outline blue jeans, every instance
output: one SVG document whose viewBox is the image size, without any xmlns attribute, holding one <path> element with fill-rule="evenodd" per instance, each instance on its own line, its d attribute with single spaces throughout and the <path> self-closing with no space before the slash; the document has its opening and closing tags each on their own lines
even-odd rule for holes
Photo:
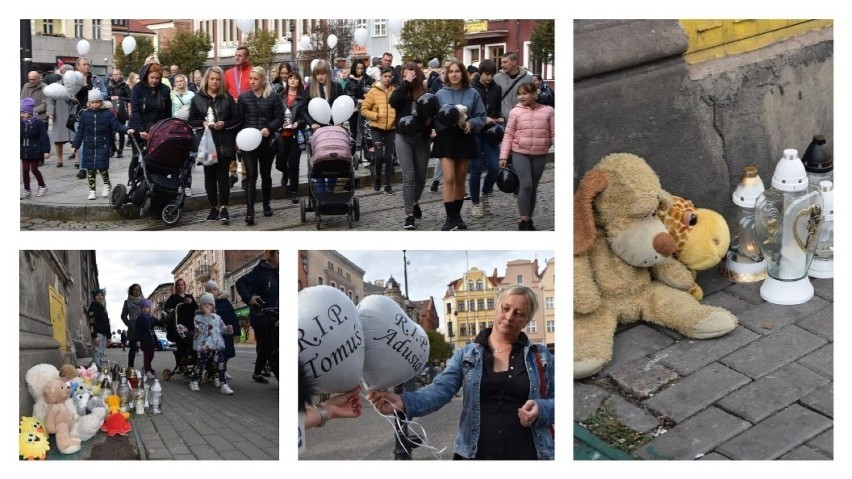
<svg viewBox="0 0 852 479">
<path fill-rule="evenodd" d="M 102 368 L 102 362 L 105 355 L 108 337 L 103 334 L 97 333 L 97 338 L 99 338 L 99 344 L 92 344 L 93 348 L 93 363 L 97 366 L 99 370 Z"/>
<path fill-rule="evenodd" d="M 487 170 L 486 176 L 482 186 L 481 192 L 484 194 L 491 194 L 499 170 L 498 159 L 499 153 L 497 145 L 493 145 L 485 139 L 484 133 L 480 133 L 475 136 L 480 153 L 480 157 L 476 159 L 471 160 L 469 168 L 470 172 L 469 179 L 469 190 L 472 202 L 477 205 L 480 201 L 480 183 L 483 161 Z"/>
</svg>

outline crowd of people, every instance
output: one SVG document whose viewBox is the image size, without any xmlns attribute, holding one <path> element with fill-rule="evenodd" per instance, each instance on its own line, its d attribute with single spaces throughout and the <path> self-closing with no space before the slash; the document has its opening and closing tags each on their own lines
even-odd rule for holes
<svg viewBox="0 0 852 479">
<path fill-rule="evenodd" d="M 491 214 L 490 200 L 499 168 L 511 166 L 519 177 L 518 204 L 519 230 L 532 230 L 536 191 L 545 157 L 554 142 L 554 93 L 547 83 L 518 64 L 517 53 L 504 54 L 497 63 L 489 58 L 472 67 L 453 59 L 431 60 L 425 68 L 420 60 L 392 67 L 393 57 L 389 52 L 371 61 L 353 60 L 349 68 L 333 69 L 325 60 L 314 60 L 304 81 L 288 62 L 275 65 L 269 71 L 253 65 L 247 47 L 236 48 L 233 67 L 225 70 L 217 66 L 184 74 L 176 64 L 166 68 L 152 55 L 137 74 L 113 70 L 107 80 L 92 73 L 88 58 L 78 57 L 76 67 L 65 63 L 49 80 L 61 82 L 66 71 L 76 68 L 83 77 L 83 86 L 71 99 L 55 100 L 44 96 L 45 80 L 34 70 L 21 90 L 21 154 L 24 189 L 21 199 L 31 197 L 31 173 L 39 186 L 34 196 L 43 196 L 48 190 L 39 169 L 50 156 L 51 142 L 57 158 L 55 167 L 64 167 L 64 143 L 72 142 L 71 156 L 79 179 L 89 178 L 88 200 L 97 200 L 96 175 L 101 174 L 104 198 L 110 195 L 109 158 L 123 156 L 126 135 L 134 135 L 133 162 L 138 160 L 150 127 L 161 120 L 174 117 L 186 120 L 193 129 L 197 144 L 205 130 L 211 134 L 219 161 L 204 168 L 204 189 L 211 209 L 207 219 L 229 225 L 230 190 L 240 181 L 236 173 L 241 170 L 246 202 L 245 223 L 255 225 L 256 189 L 260 186 L 263 217 L 271 217 L 272 165 L 282 172 L 281 185 L 288 186 L 292 202 L 299 203 L 299 163 L 312 132 L 326 125 L 312 119 L 308 106 L 313 98 L 323 98 L 331 105 L 341 94 L 351 97 L 356 108 L 348 120 L 354 158 L 358 138 L 368 150 L 374 176 L 373 189 L 394 195 L 393 174 L 397 161 L 402 169 L 403 229 L 412 230 L 423 215 L 418 203 L 425 188 L 428 159 L 436 158 L 431 191 L 436 194 L 442 181 L 446 217 L 442 230 L 467 230 L 461 214 L 465 200 L 470 202 L 469 214 L 476 218 Z M 428 92 L 435 95 L 441 105 L 462 105 L 465 110 L 459 125 L 446 125 L 429 117 L 417 129 L 400 128 L 399 121 L 416 113 L 416 101 Z M 263 141 L 252 151 L 240 151 L 235 137 L 245 127 L 260 130 Z M 193 158 L 186 159 L 183 189 L 191 197 Z M 317 184 L 317 191 L 334 190 L 336 181 L 329 179 Z M 503 128 L 504 136 L 486 133 L 496 126 Z"/>
</svg>

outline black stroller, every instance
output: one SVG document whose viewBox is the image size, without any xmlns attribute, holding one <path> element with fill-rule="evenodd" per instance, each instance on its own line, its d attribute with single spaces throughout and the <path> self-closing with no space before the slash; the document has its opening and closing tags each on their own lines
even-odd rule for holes
<svg viewBox="0 0 852 479">
<path fill-rule="evenodd" d="M 308 198 L 302 198 L 300 207 L 301 221 L 306 222 L 306 211 L 313 211 L 316 219 L 316 228 L 320 229 L 322 215 L 347 215 L 348 228 L 352 228 L 352 221 L 360 221 L 360 207 L 358 198 L 354 198 L 354 171 L 351 150 L 351 137 L 345 129 L 339 126 L 327 126 L 317 129 L 309 141 L 308 176 Z M 331 184 L 336 184 L 338 180 L 345 180 L 344 191 L 335 192 Z"/>
<path fill-rule="evenodd" d="M 182 374 L 188 378 L 192 375 L 197 365 L 198 357 L 197 353 L 193 348 L 194 331 L 190 328 L 181 334 L 178 330 L 178 311 L 183 307 L 191 306 L 187 304 L 178 304 L 174 310 L 170 310 L 166 312 L 166 325 L 167 339 L 176 343 L 176 348 L 175 354 L 176 362 L 176 367 L 172 369 L 162 369 L 162 376 L 165 381 L 170 380 L 174 375 Z M 217 373 L 216 369 L 208 363 L 204 370 L 204 376 L 202 379 L 206 382 L 211 382 Z"/>
<path fill-rule="evenodd" d="M 184 166 L 190 156 L 193 138 L 191 129 L 185 121 L 175 118 L 169 118 L 157 122 L 149 128 L 146 148 L 138 161 L 132 160 L 129 168 L 127 185 L 119 183 L 113 187 L 110 196 L 110 206 L 117 209 L 126 203 L 130 203 L 139 208 L 140 217 L 146 216 L 153 205 L 162 206 L 162 219 L 168 225 L 176 225 L 180 220 L 185 198 L 184 187 Z M 130 140 L 137 151 L 141 151 L 134 135 L 130 135 Z"/>
</svg>

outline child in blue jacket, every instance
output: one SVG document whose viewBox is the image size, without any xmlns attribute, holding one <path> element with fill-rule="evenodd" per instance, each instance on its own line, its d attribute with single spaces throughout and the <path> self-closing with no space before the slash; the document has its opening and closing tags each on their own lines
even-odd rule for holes
<svg viewBox="0 0 852 479">
<path fill-rule="evenodd" d="M 30 170 L 37 180 L 38 188 L 35 197 L 41 197 L 46 193 L 47 188 L 42 175 L 37 167 L 50 157 L 50 142 L 47 130 L 47 124 L 34 114 L 35 100 L 28 97 L 21 100 L 20 108 L 21 124 L 21 139 L 20 150 L 23 173 L 24 190 L 20 199 L 31 198 L 30 181 Z"/>
</svg>

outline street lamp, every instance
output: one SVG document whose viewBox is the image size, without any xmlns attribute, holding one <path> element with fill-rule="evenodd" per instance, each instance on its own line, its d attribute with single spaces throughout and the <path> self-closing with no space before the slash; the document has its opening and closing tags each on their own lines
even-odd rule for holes
<svg viewBox="0 0 852 479">
<path fill-rule="evenodd" d="M 421 444 L 421 439 L 416 436 L 409 436 L 405 413 L 396 410 L 395 414 L 397 419 L 394 423 L 395 434 L 394 439 L 395 444 L 394 451 L 394 460 L 412 460 L 411 451 Z M 403 305 L 406 313 L 410 319 L 415 306 L 410 300 L 408 294 L 408 290 L 407 267 L 409 263 L 406 257 L 406 250 L 403 249 L 405 289 L 405 300 Z M 404 393 L 405 389 L 405 383 L 400 383 L 394 387 L 394 393 L 400 395 Z"/>
</svg>

